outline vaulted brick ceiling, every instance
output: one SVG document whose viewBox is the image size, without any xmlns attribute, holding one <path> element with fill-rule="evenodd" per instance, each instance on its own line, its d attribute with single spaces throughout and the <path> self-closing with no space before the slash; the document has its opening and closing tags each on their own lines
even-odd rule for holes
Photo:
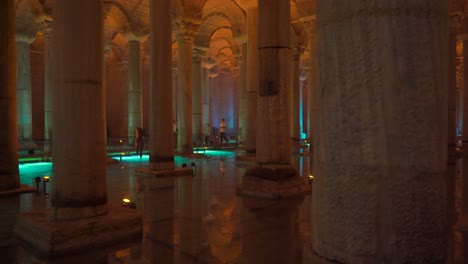
<svg viewBox="0 0 468 264">
<path fill-rule="evenodd" d="M 256 5 L 257 0 L 172 0 L 172 15 L 173 21 L 184 19 L 194 19 L 200 22 L 197 35 L 194 41 L 194 46 L 208 49 L 206 55 L 216 62 L 217 66 L 221 68 L 230 68 L 238 64 L 240 48 L 239 40 L 246 35 L 246 9 Z M 120 58 L 124 59 L 127 44 L 123 32 L 137 32 L 143 41 L 143 50 L 147 52 L 148 40 L 143 36 L 149 34 L 149 0 L 103 0 L 105 21 L 104 30 L 104 42 L 120 51 Z M 47 20 L 52 18 L 51 13 L 53 0 L 15 0 L 17 7 L 17 31 L 24 33 L 33 33 L 42 29 L 37 25 L 40 16 Z M 292 41 L 294 45 L 306 46 L 309 33 L 307 29 L 315 20 L 315 0 L 291 0 L 291 11 Z M 467 4 L 468 0 L 449 0 L 449 13 L 452 17 L 456 16 L 461 17 Z M 173 36 L 174 41 L 173 48 L 173 54 L 174 64 L 176 64 L 177 52 L 177 45 Z"/>
</svg>

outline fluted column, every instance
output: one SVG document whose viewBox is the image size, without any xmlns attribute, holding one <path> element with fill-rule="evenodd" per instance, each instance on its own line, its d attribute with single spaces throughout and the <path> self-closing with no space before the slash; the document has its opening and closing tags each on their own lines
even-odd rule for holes
<svg viewBox="0 0 468 264">
<path fill-rule="evenodd" d="M 143 113 L 142 99 L 141 76 L 140 39 L 136 37 L 133 33 L 130 33 L 128 37 L 128 69 L 127 73 L 128 109 L 128 141 L 129 145 L 135 145 L 136 129 L 138 127 L 143 128 L 143 118 L 142 111 Z"/>
<path fill-rule="evenodd" d="M 302 52 L 302 48 L 298 46 L 294 46 L 291 51 L 291 71 L 290 69 L 291 77 L 291 88 L 290 92 L 291 110 L 290 114 L 291 122 L 291 135 L 292 143 L 296 152 L 298 150 L 300 143 L 300 92 L 299 75 L 300 57 Z"/>
<path fill-rule="evenodd" d="M 203 83 L 202 74 L 201 59 L 205 52 L 202 48 L 194 48 L 193 52 L 192 63 L 192 78 L 193 88 L 192 95 L 193 93 L 192 102 L 192 119 L 193 123 L 192 132 L 195 137 L 194 141 L 202 142 L 203 127 L 202 120 L 202 81 Z"/>
<path fill-rule="evenodd" d="M 259 66 L 258 70 L 259 76 L 257 115 L 257 138 L 256 159 L 259 164 L 290 164 L 291 154 L 290 123 L 290 103 L 289 99 L 290 73 L 290 4 L 289 0 L 281 0 L 273 2 L 263 0 L 259 0 L 258 4 L 259 16 L 259 25 L 258 30 L 263 33 L 259 35 L 258 44 Z"/>
<path fill-rule="evenodd" d="M 54 133 L 53 156 L 54 163 L 53 170 L 53 188 L 52 195 L 53 217 L 57 219 L 74 219 L 91 217 L 106 214 L 107 209 L 106 154 L 105 122 L 105 96 L 102 84 L 103 54 L 103 18 L 101 1 L 89 1 L 69 0 L 54 2 L 54 26 L 56 35 L 57 59 L 57 86 L 61 89 L 56 89 L 53 98 L 53 129 Z"/>
<path fill-rule="evenodd" d="M 30 59 L 30 53 L 29 49 L 30 45 L 35 39 L 35 35 L 31 33 L 16 33 L 16 42 L 17 50 L 16 48 L 17 64 L 16 63 L 17 71 L 17 91 L 18 125 L 18 139 L 27 141 L 32 139 L 32 123 L 31 100 L 31 82 Z"/>
<path fill-rule="evenodd" d="M 178 117 L 179 124 L 178 133 L 178 151 L 182 153 L 188 154 L 193 152 L 192 131 L 192 55 L 193 41 L 197 33 L 200 22 L 195 20 L 188 19 L 186 20 L 181 20 L 176 22 L 178 50 L 178 95 L 179 101 L 178 108 L 179 106 Z"/>
<path fill-rule="evenodd" d="M 247 9 L 247 32 L 248 36 L 247 49 L 247 106 L 248 112 L 246 126 L 246 138 L 245 149 L 247 154 L 256 154 L 257 144 L 257 94 L 259 78 L 258 65 L 258 10 L 256 6 L 252 6 Z"/>
<path fill-rule="evenodd" d="M 320 71 L 318 76 L 317 123 L 313 131 L 315 139 L 314 164 L 315 175 L 312 194 L 311 242 L 313 250 L 322 257 L 343 263 L 444 263 L 446 250 L 446 203 L 447 131 L 447 33 L 447 1 L 405 1 L 383 0 L 376 2 L 357 0 L 350 5 L 338 8 L 333 1 L 319 0 L 316 7 L 317 21 L 317 54 Z"/>
<path fill-rule="evenodd" d="M 171 26 L 171 1 L 152 0 L 150 9 L 151 11 L 151 30 L 150 34 L 151 46 L 151 64 L 150 77 L 151 79 L 149 113 L 150 119 L 150 144 L 149 149 L 150 161 L 149 168 L 155 170 L 172 170 L 175 168 L 174 161 L 174 153 L 173 118 L 173 103 L 172 98 L 173 94 L 172 85 L 172 59 Z"/>
<path fill-rule="evenodd" d="M 16 84 L 16 65 L 15 26 L 15 1 L 11 0 L 5 0 L 0 6 L 0 61 L 2 62 L 0 65 L 0 124 L 1 122 L 0 131 L 1 134 L 0 139 L 0 169 L 0 191 L 5 191 L 19 188 L 20 184 L 18 168 L 18 134 L 17 125 Z"/>
</svg>

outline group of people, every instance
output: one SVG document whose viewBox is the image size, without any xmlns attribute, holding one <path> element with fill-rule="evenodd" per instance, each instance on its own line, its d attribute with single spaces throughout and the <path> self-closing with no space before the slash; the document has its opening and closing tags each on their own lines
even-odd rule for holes
<svg viewBox="0 0 468 264">
<path fill-rule="evenodd" d="M 135 143 L 137 155 L 139 155 L 141 159 L 142 158 L 144 146 L 145 144 L 145 136 L 144 129 L 140 127 L 136 127 L 136 136 Z M 219 139 L 221 143 L 222 145 L 223 143 L 223 139 L 226 143 L 229 142 L 228 138 L 226 137 L 227 125 L 224 118 L 222 118 L 220 123 L 219 126 Z M 177 147 L 177 140 L 178 128 L 177 123 L 174 119 L 173 122 L 173 127 L 174 143 L 174 147 Z M 206 137 L 205 138 L 205 144 L 213 143 L 210 139 L 209 141 L 209 136 L 208 136 Z"/>
</svg>

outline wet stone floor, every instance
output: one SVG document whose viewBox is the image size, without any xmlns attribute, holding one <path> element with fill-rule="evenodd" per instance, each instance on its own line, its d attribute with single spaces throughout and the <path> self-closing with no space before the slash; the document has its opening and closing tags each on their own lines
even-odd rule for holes
<svg viewBox="0 0 468 264">
<path fill-rule="evenodd" d="M 181 168 L 184 163 L 195 171 L 195 177 L 180 177 L 175 180 L 175 188 L 170 191 L 145 190 L 141 186 L 141 180 L 135 173 L 135 169 L 148 167 L 148 156 L 138 157 L 132 156 L 124 157 L 117 163 L 109 164 L 107 169 L 108 199 L 109 204 L 121 204 L 124 197 L 134 202 L 137 210 L 142 213 L 144 234 L 141 239 L 53 259 L 47 259 L 20 245 L 14 238 L 13 229 L 17 213 L 50 208 L 50 196 L 44 193 L 50 192 L 51 183 L 39 184 L 39 192 L 0 198 L 0 264 L 19 263 L 75 263 L 83 264 L 106 263 L 110 264 L 125 263 L 239 263 L 251 264 L 264 263 L 304 263 L 304 256 L 310 247 L 310 194 L 303 199 L 293 199 L 277 201 L 241 197 L 236 194 L 236 187 L 241 181 L 246 168 L 252 164 L 235 162 L 236 151 L 207 152 L 205 158 L 189 159 L 176 156 L 176 166 Z M 49 176 L 53 182 L 52 163 L 20 164 L 21 182 L 35 187 L 35 177 Z M 467 252 L 463 237 L 458 233 L 454 233 L 448 244 L 448 257 L 446 262 L 455 264 L 468 263 Z M 294 167 L 298 170 L 301 176 L 307 178 L 310 172 L 309 155 L 296 155 L 292 157 Z M 457 163 L 453 192 L 455 209 L 459 203 L 460 163 Z M 171 216 L 161 220 L 161 214 Z"/>
<path fill-rule="evenodd" d="M 175 180 L 175 188 L 170 193 L 150 190 L 141 190 L 141 179 L 135 175 L 135 169 L 148 167 L 148 156 L 138 157 L 123 157 L 119 163 L 109 164 L 107 168 L 108 200 L 109 204 L 121 204 L 123 198 L 129 198 L 143 215 L 143 224 L 144 234 L 142 239 L 59 258 L 47 259 L 20 245 L 12 234 L 17 213 L 43 209 L 50 207 L 50 196 L 44 194 L 44 184 L 40 181 L 38 193 L 28 193 L 10 197 L 0 197 L 0 263 L 135 263 L 301 263 L 304 244 L 309 242 L 310 196 L 304 198 L 279 201 L 257 199 L 241 197 L 236 194 L 236 187 L 241 181 L 243 173 L 252 164 L 235 162 L 236 151 L 206 152 L 205 158 L 187 159 L 176 156 L 176 166 L 181 167 L 183 163 L 194 170 L 195 177 L 180 177 Z M 50 176 L 50 182 L 45 185 L 46 193 L 50 192 L 53 179 L 51 163 L 20 164 L 20 182 L 36 187 L 35 177 Z M 309 160 L 307 156 L 295 156 L 293 164 L 304 178 L 309 174 Z M 158 212 L 164 214 L 170 213 L 173 217 L 169 220 L 163 221 L 157 219 Z M 159 201 L 171 201 L 163 203 Z"/>
</svg>

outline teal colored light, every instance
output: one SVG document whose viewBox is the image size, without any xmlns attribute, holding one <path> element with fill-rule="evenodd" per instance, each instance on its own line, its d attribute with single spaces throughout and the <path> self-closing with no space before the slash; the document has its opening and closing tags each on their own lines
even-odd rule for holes
<svg viewBox="0 0 468 264">
<path fill-rule="evenodd" d="M 50 176 L 52 179 L 52 163 L 50 162 L 39 162 L 35 163 L 21 164 L 19 166 L 20 179 L 20 182 L 24 184 L 31 184 L 31 181 L 32 183 L 34 177 L 42 177 L 46 175 Z"/>
<path fill-rule="evenodd" d="M 121 158 L 122 161 L 125 162 L 148 162 L 149 160 L 149 155 L 143 155 L 141 159 L 139 155 L 126 155 L 128 156 L 123 155 Z M 187 160 L 182 157 L 176 156 L 174 158 L 175 163 L 176 162 L 181 162 L 185 160 Z M 121 156 L 113 156 L 112 158 L 116 160 L 120 161 L 120 157 Z"/>
<path fill-rule="evenodd" d="M 217 150 L 205 150 L 205 155 L 210 156 L 216 156 L 231 157 L 235 156 L 235 153 L 231 151 Z M 203 153 L 203 151 L 199 151 L 198 153 Z"/>
<path fill-rule="evenodd" d="M 112 158 L 119 161 L 121 160 L 127 162 L 148 162 L 149 160 L 149 155 L 143 155 L 141 159 L 139 155 L 130 155 L 128 156 L 122 156 L 120 159 L 120 156 L 113 156 Z"/>
</svg>

